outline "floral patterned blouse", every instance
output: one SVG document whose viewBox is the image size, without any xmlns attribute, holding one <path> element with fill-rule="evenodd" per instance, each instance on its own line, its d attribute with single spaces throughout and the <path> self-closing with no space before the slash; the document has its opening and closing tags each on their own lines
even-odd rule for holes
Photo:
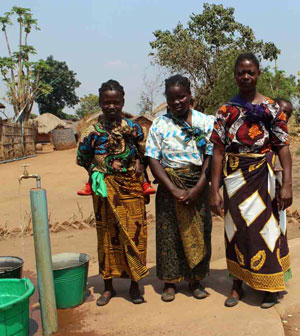
<svg viewBox="0 0 300 336">
<path fill-rule="evenodd" d="M 106 127 L 103 121 L 91 126 L 86 129 L 81 138 L 77 153 L 77 164 L 87 169 L 90 175 L 94 171 L 99 171 L 105 174 L 112 174 L 116 172 L 126 172 L 134 169 L 135 160 L 138 156 L 138 150 L 143 150 L 144 144 L 144 134 L 141 126 L 137 123 L 127 118 L 123 118 L 120 124 L 115 124 L 110 127 Z"/>
<path fill-rule="evenodd" d="M 289 138 L 285 114 L 280 109 L 277 103 L 266 97 L 261 105 L 265 108 L 266 114 L 270 121 L 268 128 L 262 121 L 256 123 L 248 121 L 246 114 L 245 116 L 246 109 L 239 105 L 239 106 L 230 103 L 230 102 L 222 106 L 217 113 L 211 138 L 211 142 L 218 146 L 224 148 L 226 152 L 239 153 L 264 153 L 269 151 L 278 149 L 279 146 L 289 145 Z"/>
</svg>

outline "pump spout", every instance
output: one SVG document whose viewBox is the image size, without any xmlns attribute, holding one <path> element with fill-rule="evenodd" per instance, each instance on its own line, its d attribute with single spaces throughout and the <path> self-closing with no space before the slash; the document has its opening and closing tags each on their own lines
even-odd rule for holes
<svg viewBox="0 0 300 336">
<path fill-rule="evenodd" d="M 22 176 L 21 174 L 19 178 L 18 179 L 20 184 L 22 180 L 23 179 L 27 179 L 32 178 L 36 179 L 37 188 L 41 188 L 41 180 L 40 175 L 36 174 L 29 174 L 27 170 L 28 164 L 23 165 L 21 166 L 25 168 L 24 169 Z"/>
</svg>

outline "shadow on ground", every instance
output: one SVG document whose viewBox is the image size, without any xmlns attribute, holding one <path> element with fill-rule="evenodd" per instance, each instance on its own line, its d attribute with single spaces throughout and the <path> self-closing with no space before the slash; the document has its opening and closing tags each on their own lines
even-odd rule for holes
<svg viewBox="0 0 300 336">
<path fill-rule="evenodd" d="M 224 296 L 224 302 L 228 295 L 229 295 L 232 284 L 232 279 L 228 274 L 227 269 L 211 269 L 209 275 L 201 282 L 209 293 L 213 291 L 218 293 Z M 156 276 L 156 266 L 152 266 L 149 270 L 149 275 L 140 281 L 140 288 L 143 294 L 145 293 L 145 287 L 152 286 L 157 295 L 161 295 L 164 285 L 163 281 L 159 280 Z M 256 291 L 244 284 L 243 286 L 244 292 L 242 300 L 247 304 L 253 306 L 260 306 L 263 294 L 263 292 Z M 114 279 L 114 287 L 117 293 L 117 297 L 121 297 L 128 301 L 131 301 L 129 295 L 130 279 Z M 93 291 L 98 296 L 104 291 L 104 283 L 100 275 L 96 275 L 88 278 L 88 289 Z M 177 285 L 177 291 L 189 297 L 192 296 L 188 289 L 187 282 L 183 281 Z M 90 296 L 89 301 L 95 300 L 95 298 Z"/>
</svg>

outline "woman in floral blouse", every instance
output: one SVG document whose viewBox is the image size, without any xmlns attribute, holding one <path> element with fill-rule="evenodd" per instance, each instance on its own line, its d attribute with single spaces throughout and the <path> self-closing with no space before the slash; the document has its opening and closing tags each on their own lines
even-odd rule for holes
<svg viewBox="0 0 300 336">
<path fill-rule="evenodd" d="M 89 173 L 92 186 L 94 207 L 98 240 L 98 249 L 99 269 L 105 284 L 104 292 L 97 301 L 97 305 L 101 306 L 106 305 L 115 294 L 112 282 L 112 278 L 131 278 L 130 293 L 133 303 L 140 303 L 144 301 L 138 286 L 138 281 L 149 273 L 146 264 L 147 230 L 145 215 L 145 204 L 142 187 L 141 165 L 139 160 L 140 154 L 137 148 L 142 148 L 144 135 L 140 125 L 126 118 L 122 118 L 122 110 L 124 103 L 124 89 L 117 81 L 110 80 L 101 86 L 99 90 L 99 99 L 104 118 L 95 125 L 90 126 L 83 135 L 78 148 L 77 159 L 78 164 L 84 167 Z"/>
<path fill-rule="evenodd" d="M 261 307 L 266 308 L 272 307 L 277 301 L 278 292 L 285 290 L 285 280 L 291 277 L 289 251 L 286 237 L 279 224 L 279 212 L 292 204 L 291 168 L 292 164 L 289 148 L 289 138 L 287 130 L 286 117 L 284 113 L 275 102 L 259 93 L 255 88 L 260 74 L 259 62 L 253 54 L 240 54 L 236 61 L 234 72 L 239 94 L 226 104 L 220 108 L 216 115 L 216 119 L 211 139 L 214 144 L 213 161 L 212 166 L 211 205 L 213 211 L 218 215 L 224 215 L 225 223 L 226 253 L 228 270 L 233 277 L 233 285 L 230 295 L 225 302 L 226 306 L 231 307 L 237 304 L 242 295 L 242 282 L 246 283 L 253 288 L 265 292 Z M 274 170 L 274 152 L 278 154 L 283 170 L 283 181 L 279 194 L 276 194 L 276 184 Z M 219 192 L 219 185 L 223 170 L 224 183 L 224 204 Z"/>
</svg>

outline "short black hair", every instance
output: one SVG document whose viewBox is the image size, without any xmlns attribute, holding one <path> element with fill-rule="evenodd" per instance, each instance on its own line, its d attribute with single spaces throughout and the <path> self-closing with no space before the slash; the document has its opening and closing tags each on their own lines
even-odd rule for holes
<svg viewBox="0 0 300 336">
<path fill-rule="evenodd" d="M 236 59 L 234 66 L 234 74 L 236 74 L 239 64 L 246 60 L 253 62 L 255 66 L 256 66 L 259 71 L 260 67 L 260 66 L 258 58 L 251 52 L 249 53 L 243 53 L 239 55 Z"/>
<path fill-rule="evenodd" d="M 110 79 L 106 82 L 102 83 L 102 84 L 98 91 L 99 93 L 99 99 L 100 99 L 103 92 L 106 91 L 110 90 L 113 91 L 119 91 L 123 98 L 125 95 L 125 94 L 123 86 L 120 85 L 118 81 Z"/>
<path fill-rule="evenodd" d="M 181 86 L 189 93 L 191 93 L 190 82 L 188 78 L 182 75 L 178 74 L 177 74 L 170 77 L 165 80 L 165 95 L 166 95 L 169 88 L 175 86 Z"/>
<path fill-rule="evenodd" d="M 273 100 L 279 104 L 280 102 L 284 102 L 290 104 L 292 106 L 293 106 L 290 100 L 286 99 L 287 98 L 278 97 Z"/>
</svg>

